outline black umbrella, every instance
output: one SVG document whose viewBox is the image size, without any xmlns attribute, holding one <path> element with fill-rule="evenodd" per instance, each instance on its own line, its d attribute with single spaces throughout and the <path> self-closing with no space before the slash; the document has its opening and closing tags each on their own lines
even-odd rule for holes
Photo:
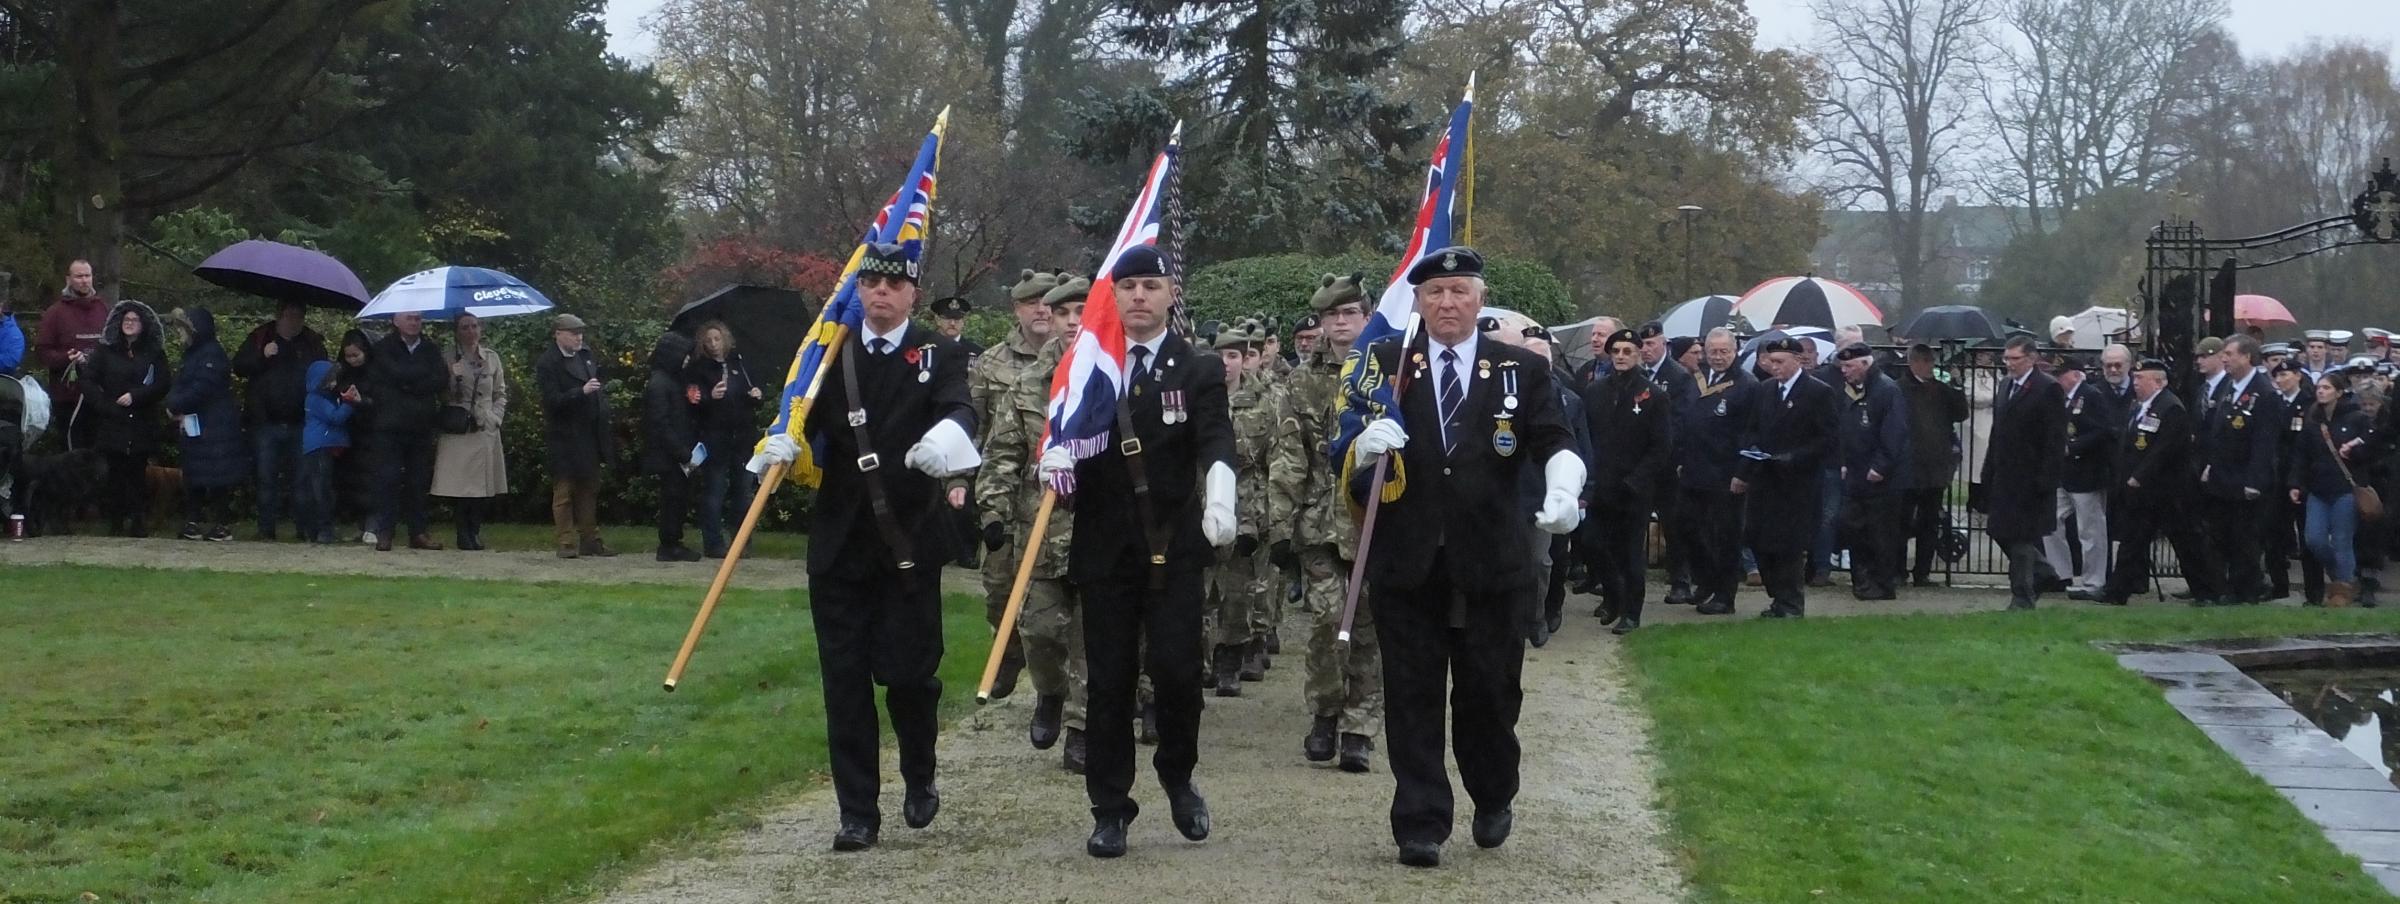
<svg viewBox="0 0 2400 904">
<path fill-rule="evenodd" d="M 1984 309 L 1969 305 L 1948 305 L 1925 308 L 1891 329 L 1893 335 L 1915 341 L 1965 340 L 1970 341 L 1998 339 L 2003 335 L 2001 328 Z"/>
<path fill-rule="evenodd" d="M 675 331 L 690 335 L 708 321 L 723 321 L 734 335 L 735 346 L 749 365 L 751 377 L 769 394 L 780 390 L 793 358 L 815 320 L 816 311 L 808 295 L 794 290 L 733 284 L 681 307 L 670 324 Z"/>
</svg>

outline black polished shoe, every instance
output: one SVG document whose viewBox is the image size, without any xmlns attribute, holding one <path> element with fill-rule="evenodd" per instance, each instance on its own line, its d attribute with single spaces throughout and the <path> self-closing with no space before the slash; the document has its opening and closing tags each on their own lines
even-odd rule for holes
<svg viewBox="0 0 2400 904">
<path fill-rule="evenodd" d="M 1146 746 L 1156 746 L 1159 742 L 1156 708 L 1154 704 L 1145 704 L 1140 710 L 1137 743 Z"/>
<path fill-rule="evenodd" d="M 1309 762 L 1326 762 L 1332 760 L 1336 753 L 1336 733 L 1337 721 L 1335 717 L 1327 716 L 1317 716 L 1312 721 L 1312 726 L 1304 741 L 1304 755 Z"/>
<path fill-rule="evenodd" d="M 832 843 L 832 849 L 837 852 L 852 852 L 865 850 L 877 844 L 879 834 L 878 826 L 844 817 Z"/>
<path fill-rule="evenodd" d="M 1192 785 L 1187 784 L 1167 790 L 1173 823 L 1186 840 L 1203 841 L 1209 837 L 1211 825 L 1210 814 L 1205 800 Z"/>
<path fill-rule="evenodd" d="M 1489 849 L 1500 847 L 1507 839 L 1513 828 L 1513 808 L 1504 807 L 1494 812 L 1477 812 L 1472 821 L 1472 838 L 1478 847 Z"/>
<path fill-rule="evenodd" d="M 1441 847 L 1439 843 L 1424 841 L 1412 841 L 1399 843 L 1398 862 L 1405 866 L 1420 868 L 1432 868 L 1440 866 Z"/>
<path fill-rule="evenodd" d="M 2053 578 L 2038 582 L 2038 589 L 2045 593 L 2063 593 L 2071 587 L 2071 581 L 2065 578 Z"/>
<path fill-rule="evenodd" d="M 1613 607 L 1604 602 L 1593 610 L 1593 616 L 1601 622 L 1604 626 L 1613 623 L 1619 616 Z"/>
<path fill-rule="evenodd" d="M 1620 636 L 1631 633 L 1641 625 L 1637 616 L 1627 615 L 1617 620 L 1611 630 L 1613 634 Z"/>
<path fill-rule="evenodd" d="M 1029 740 L 1035 750 L 1048 750 L 1059 740 L 1065 699 L 1062 695 L 1043 695 L 1038 697 L 1029 728 Z"/>
<path fill-rule="evenodd" d="M 1120 818 L 1100 817 L 1095 819 L 1095 827 L 1087 842 L 1087 853 L 1092 857 L 1105 859 L 1121 857 L 1126 851 L 1127 820 Z"/>
<path fill-rule="evenodd" d="M 1557 634 L 1563 626 L 1563 612 L 1555 611 L 1545 615 L 1545 625 L 1547 632 L 1553 635 Z"/>
<path fill-rule="evenodd" d="M 1077 775 L 1085 774 L 1087 766 L 1087 757 L 1085 735 L 1081 729 L 1067 728 L 1064 735 L 1062 766 L 1065 770 Z"/>
<path fill-rule="evenodd" d="M 906 790 L 902 811 L 906 825 L 913 829 L 922 829 L 929 825 L 940 810 L 940 798 L 937 787 L 930 782 L 921 787 L 911 787 Z"/>
<path fill-rule="evenodd" d="M 1735 611 L 1735 607 L 1731 601 L 1722 597 L 1714 597 L 1700 604 L 1695 608 L 1696 613 L 1703 615 L 1722 615 L 1731 614 Z"/>
<path fill-rule="evenodd" d="M 2100 601 L 2100 596 L 2085 590 L 2076 589 L 2068 591 L 2067 598 L 2073 601 L 2094 602 Z"/>
<path fill-rule="evenodd" d="M 1340 756 L 1339 767 L 1342 771 L 1352 773 L 1364 773 L 1370 771 L 1370 758 L 1373 748 L 1372 739 L 1365 735 L 1345 732 L 1340 734 Z"/>
<path fill-rule="evenodd" d="M 1688 587 L 1672 587 L 1663 598 L 1661 602 L 1667 605 L 1691 605 L 1697 603 L 1697 598 Z"/>
<path fill-rule="evenodd" d="M 1526 639 L 1531 646 L 1538 649 L 1545 647 L 1550 637 L 1551 633 L 1546 624 L 1541 621 L 1536 621 L 1527 631 Z"/>
</svg>

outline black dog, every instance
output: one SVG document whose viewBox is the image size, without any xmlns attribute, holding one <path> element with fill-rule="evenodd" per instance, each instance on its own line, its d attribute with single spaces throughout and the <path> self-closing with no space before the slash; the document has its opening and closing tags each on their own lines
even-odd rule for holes
<svg viewBox="0 0 2400 904">
<path fill-rule="evenodd" d="M 19 472 L 23 491 L 16 494 L 19 509 L 27 515 L 28 536 L 71 533 L 75 517 L 98 500 L 106 484 L 108 468 L 105 456 L 93 449 L 78 450 L 27 455 Z"/>
</svg>

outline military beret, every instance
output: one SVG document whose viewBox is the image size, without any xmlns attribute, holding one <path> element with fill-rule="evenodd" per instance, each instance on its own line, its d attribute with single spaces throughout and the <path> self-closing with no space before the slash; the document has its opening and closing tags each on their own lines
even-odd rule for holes
<svg viewBox="0 0 2400 904">
<path fill-rule="evenodd" d="M 904 245 L 896 243 L 875 243 L 869 245 L 859 265 L 859 275 L 872 274 L 903 279 L 913 283 L 918 282 L 918 261 L 910 254 Z"/>
<path fill-rule="evenodd" d="M 1297 320 L 1294 326 L 1295 333 L 1317 330 L 1321 329 L 1321 321 L 1317 314 L 1307 314 Z"/>
<path fill-rule="evenodd" d="M 1219 351 L 1245 347 L 1256 342 L 1254 335 L 1246 328 L 1249 324 L 1242 324 L 1223 329 L 1216 335 L 1212 347 Z"/>
<path fill-rule="evenodd" d="M 2144 358 L 2133 369 L 2138 372 L 2152 372 L 2164 374 L 2169 372 L 2169 367 L 2165 361 L 2155 358 Z"/>
<path fill-rule="evenodd" d="M 1067 278 L 1048 291 L 1041 299 L 1045 305 L 1054 306 L 1083 301 L 1088 294 L 1091 284 L 1089 280 L 1081 277 L 1066 276 Z"/>
<path fill-rule="evenodd" d="M 1780 336 L 1767 340 L 1760 345 L 1758 351 L 1761 355 L 1779 352 L 1798 354 L 1807 354 L 1806 345 L 1799 339 L 1788 336 Z"/>
<path fill-rule="evenodd" d="M 1663 326 L 1661 322 L 1654 320 L 1640 326 L 1638 330 L 1638 336 L 1644 340 L 1664 334 Z"/>
<path fill-rule="evenodd" d="M 1523 328 L 1521 332 L 1525 337 L 1550 341 L 1553 337 L 1552 333 L 1544 326 L 1537 324 L 1532 324 Z"/>
<path fill-rule="evenodd" d="M 1328 273 L 1322 277 L 1320 284 L 1310 299 L 1311 310 L 1321 314 L 1343 304 L 1362 301 L 1366 298 L 1362 288 L 1363 274 L 1355 273 L 1345 278 Z"/>
<path fill-rule="evenodd" d="M 1411 286 L 1417 286 L 1436 278 L 1464 276 L 1482 277 L 1484 261 L 1474 249 L 1464 246 L 1452 246 L 1429 253 L 1410 268 L 1405 277 L 1406 283 Z"/>
<path fill-rule="evenodd" d="M 1129 248 L 1119 255 L 1109 272 L 1111 281 L 1131 278 L 1163 276 L 1167 275 L 1165 257 L 1155 245 L 1144 244 Z"/>
<path fill-rule="evenodd" d="M 1874 353 L 1869 347 L 1862 343 L 1853 343 L 1843 346 L 1835 355 L 1836 360 L 1847 361 L 1873 357 Z"/>
<path fill-rule="evenodd" d="M 951 296 L 938 299 L 931 304 L 931 310 L 937 318 L 952 319 L 963 319 L 968 315 L 973 306 L 963 297 Z"/>
<path fill-rule="evenodd" d="M 2279 375 L 2285 373 L 2302 374 L 2306 372 L 2297 361 L 2288 358 L 2272 365 L 2270 369 L 2271 373 Z"/>
<path fill-rule="evenodd" d="M 1010 298 L 1015 302 L 1039 301 L 1052 289 L 1056 288 L 1061 281 L 1060 274 L 1041 272 L 1029 269 L 1023 271 L 1020 280 L 1010 287 Z"/>
<path fill-rule="evenodd" d="M 1701 340 L 1696 337 L 1680 337 L 1669 340 L 1668 355 L 1672 358 L 1680 358 L 1692 347 L 1699 344 Z"/>
<path fill-rule="evenodd" d="M 2195 349 L 2196 353 L 2204 355 L 2221 353 L 2225 345 L 2224 339 L 2216 337 L 2205 337 L 2198 342 Z"/>
<path fill-rule="evenodd" d="M 1629 343 L 1639 347 L 1642 339 L 1631 329 L 1621 329 L 1609 335 L 1602 345 L 1603 350 L 1612 350 L 1618 343 Z"/>
<path fill-rule="evenodd" d="M 1500 320 L 1494 316 L 1486 315 L 1478 318 L 1477 325 L 1478 332 L 1483 333 L 1496 332 L 1500 327 Z"/>
</svg>

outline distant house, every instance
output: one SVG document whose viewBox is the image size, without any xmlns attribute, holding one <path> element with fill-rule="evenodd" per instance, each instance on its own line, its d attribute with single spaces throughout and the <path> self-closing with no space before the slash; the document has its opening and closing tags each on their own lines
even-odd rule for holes
<svg viewBox="0 0 2400 904">
<path fill-rule="evenodd" d="M 1893 256 L 1887 243 L 1882 211 L 1828 210 L 1822 214 L 1822 233 L 1811 255 L 1815 274 L 1855 285 L 1883 310 L 1887 318 L 1895 318 L 1899 312 L 1933 305 L 1974 303 L 1995 265 L 2023 223 L 2023 210 L 2007 207 L 1962 205 L 1951 199 L 1929 215 L 1927 240 L 1930 250 L 1927 282 L 1932 298 L 1902 299 Z"/>
</svg>

